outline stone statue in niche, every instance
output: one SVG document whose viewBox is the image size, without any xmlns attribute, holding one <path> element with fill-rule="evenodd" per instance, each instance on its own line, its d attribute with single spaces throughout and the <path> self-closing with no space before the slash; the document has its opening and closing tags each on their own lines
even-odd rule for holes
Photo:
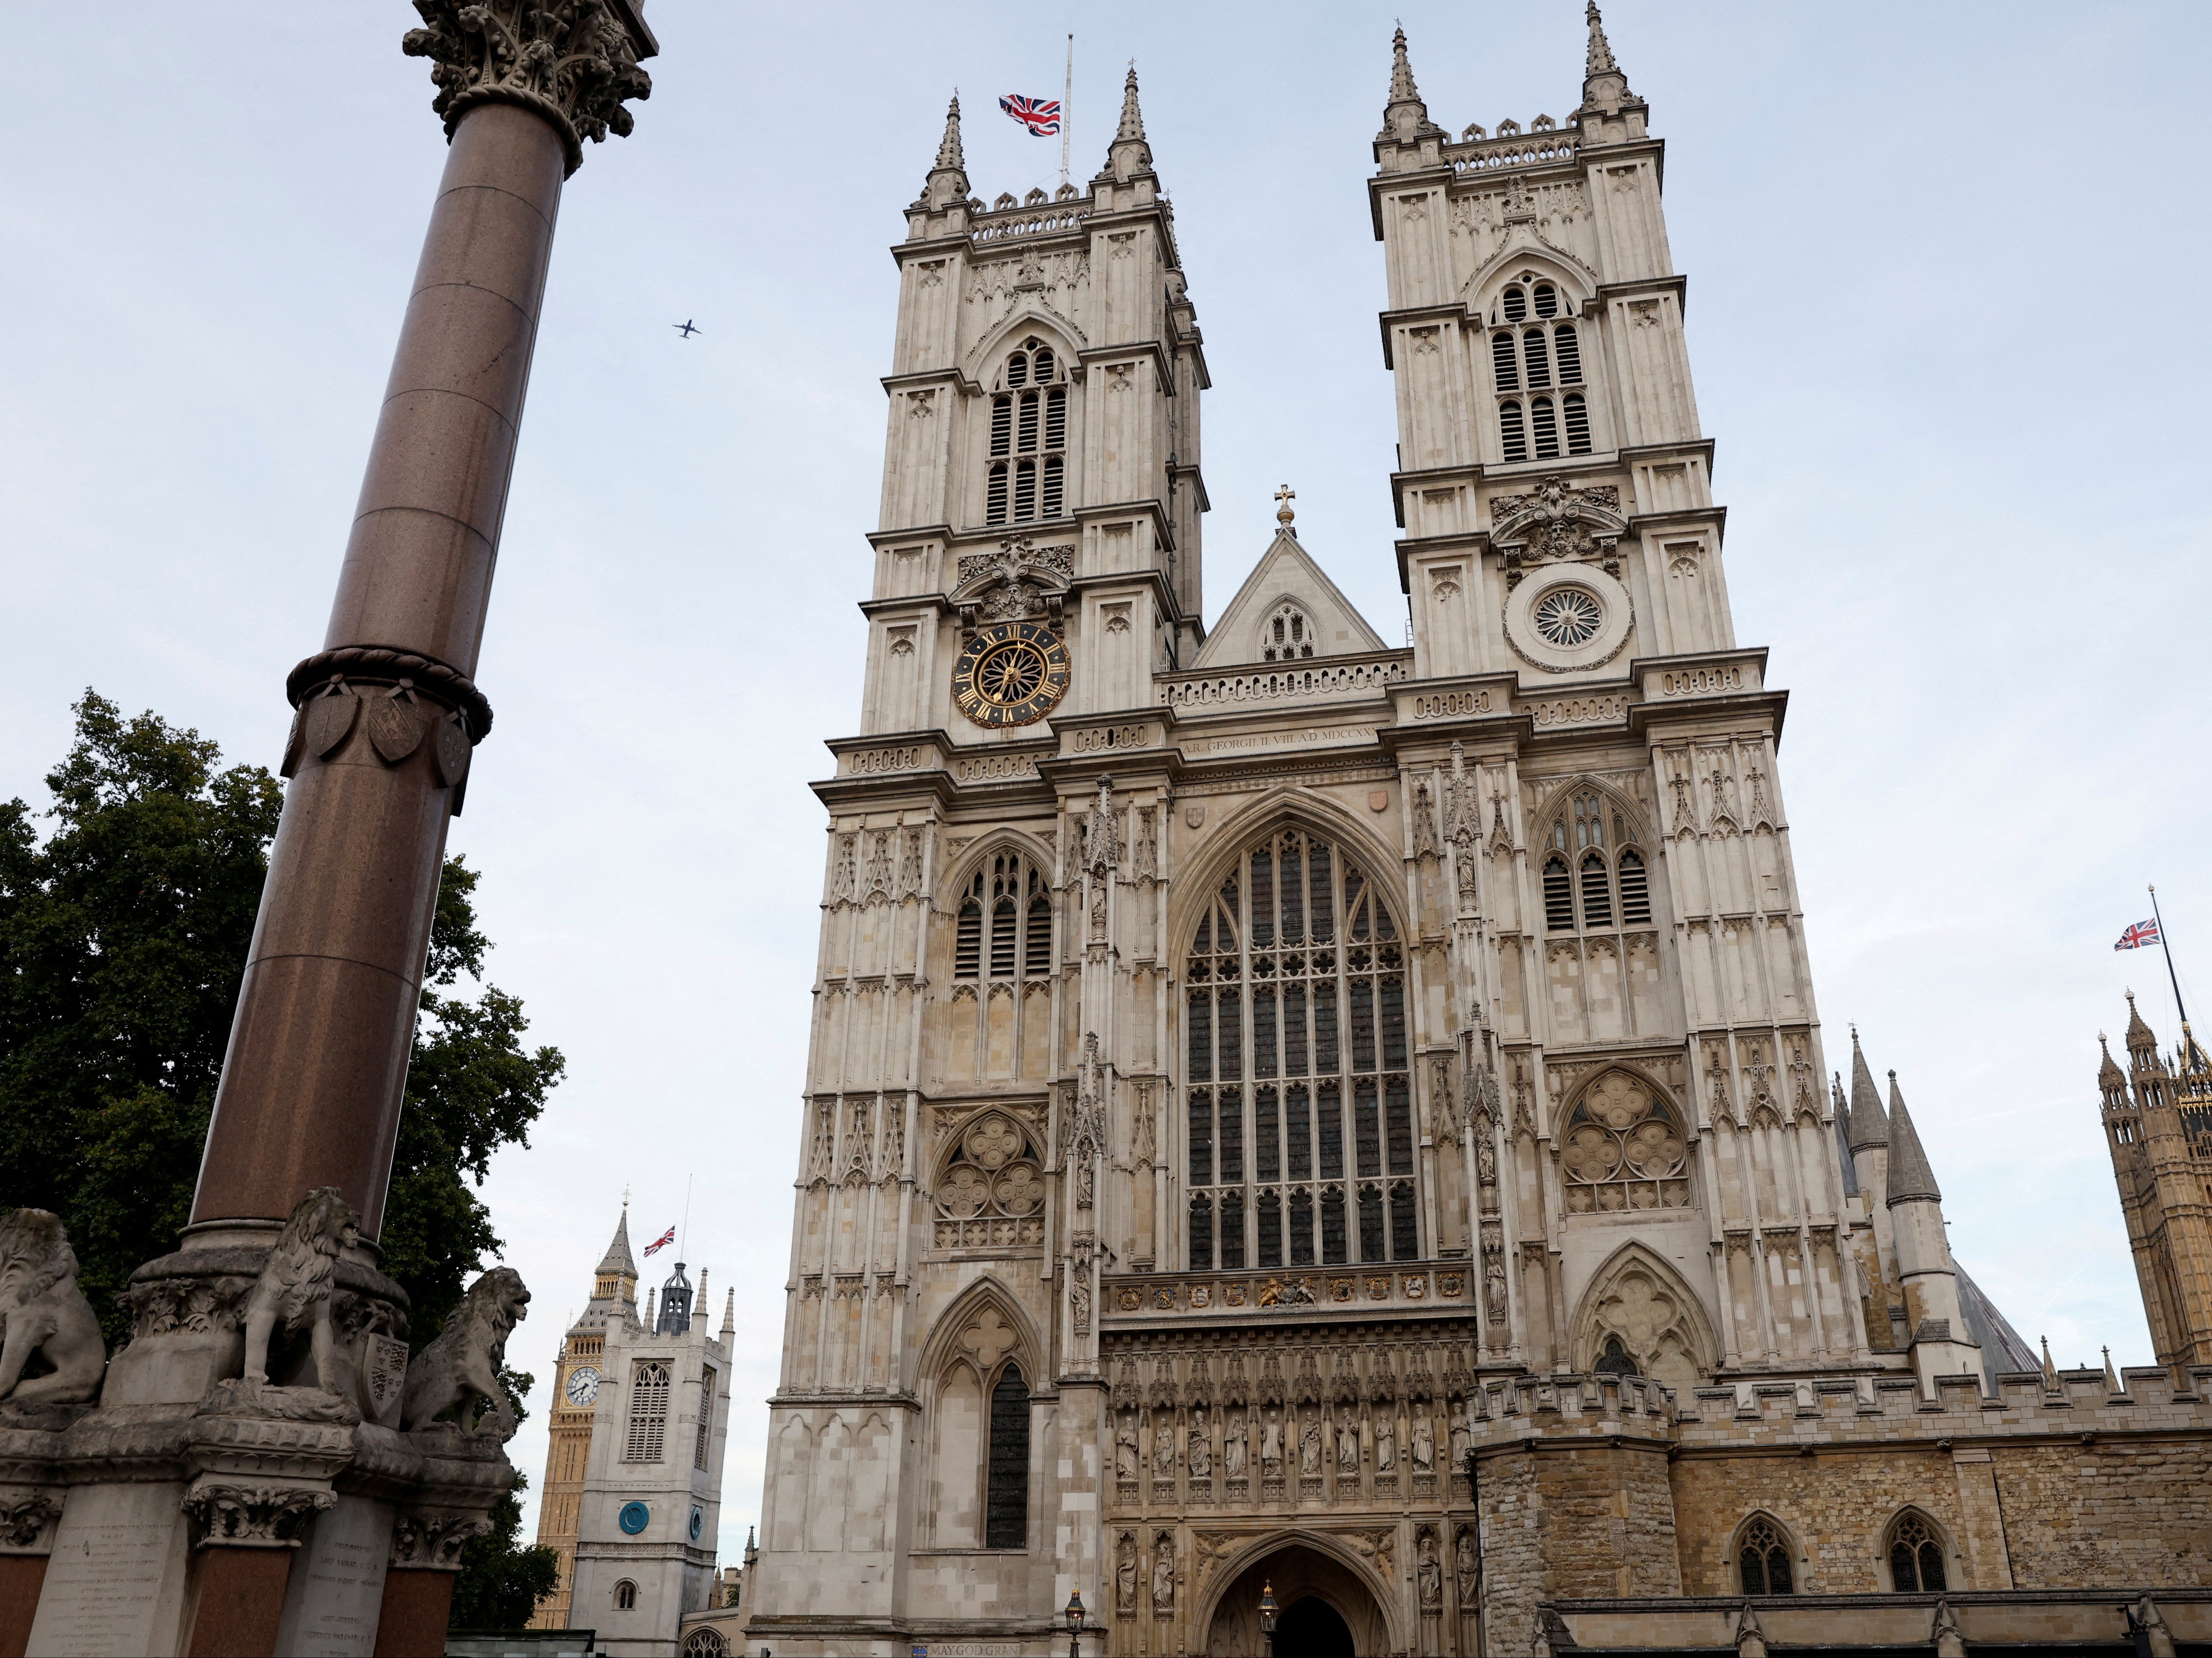
<svg viewBox="0 0 2212 1658">
<path fill-rule="evenodd" d="M 1245 1419 L 1241 1411 L 1230 1416 L 1224 1443 L 1224 1464 L 1225 1477 L 1233 1479 L 1246 1478 L 1248 1453 Z"/>
<path fill-rule="evenodd" d="M 1395 1472 L 1396 1465 L 1396 1429 L 1394 1414 L 1386 1411 L 1376 1421 L 1375 1428 L 1375 1465 L 1377 1474 Z"/>
<path fill-rule="evenodd" d="M 1441 1608 L 1443 1580 L 1437 1536 L 1433 1530 L 1424 1527 L 1417 1543 L 1417 1580 L 1420 1606 L 1425 1612 L 1436 1612 Z"/>
<path fill-rule="evenodd" d="M 359 1243 L 358 1216 L 335 1186 L 313 1190 L 296 1206 L 246 1299 L 242 1319 L 245 1333 L 244 1381 L 250 1385 L 266 1384 L 270 1341 L 280 1324 L 288 1334 L 307 1329 L 317 1385 L 325 1392 L 337 1393 L 331 1312 L 337 1259 L 342 1249 Z"/>
<path fill-rule="evenodd" d="M 1261 1457 L 1263 1472 L 1280 1475 L 1283 1451 L 1279 1411 L 1271 1406 L 1262 1428 Z"/>
<path fill-rule="evenodd" d="M 1455 1544 L 1455 1571 L 1459 1602 L 1463 1610 L 1473 1610 L 1475 1605 L 1478 1579 L 1478 1552 L 1474 1530 L 1469 1527 L 1462 1527 L 1458 1533 Z"/>
<path fill-rule="evenodd" d="M 1340 1476 L 1356 1476 L 1359 1468 L 1360 1453 L 1359 1438 L 1356 1423 L 1348 1416 L 1339 1423 L 1337 1436 L 1337 1460 Z"/>
<path fill-rule="evenodd" d="M 1479 1142 L 1477 1149 L 1479 1184 L 1495 1185 L 1497 1178 L 1496 1155 L 1494 1147 L 1486 1138 Z"/>
<path fill-rule="evenodd" d="M 1152 1600 L 1155 1612 L 1171 1612 L 1174 1601 L 1176 1572 L 1172 1533 L 1162 1531 L 1155 1538 L 1156 1552 L 1151 1579 Z"/>
<path fill-rule="evenodd" d="M 1466 1456 L 1471 1447 L 1471 1430 L 1464 1414 L 1454 1413 L 1450 1430 L 1450 1452 L 1452 1459 L 1452 1472 L 1464 1473 Z"/>
<path fill-rule="evenodd" d="M 1117 1478 L 1125 1481 L 1135 1481 L 1139 1476 L 1139 1453 L 1136 1433 L 1133 1423 L 1126 1417 L 1116 1433 L 1115 1450 Z"/>
<path fill-rule="evenodd" d="M 1210 1436 L 1206 1411 L 1201 1408 L 1196 1411 L 1188 1434 L 1187 1465 L 1190 1476 L 1194 1479 L 1210 1478 L 1212 1469 L 1212 1454 Z"/>
<path fill-rule="evenodd" d="M 1493 1260 L 1486 1266 L 1486 1312 L 1492 1334 L 1492 1345 L 1498 1345 L 1503 1336 L 1507 1318 L 1508 1302 L 1506 1276 L 1502 1263 Z"/>
<path fill-rule="evenodd" d="M 1435 1448 L 1431 1419 L 1427 1406 L 1423 1406 L 1415 1415 L 1410 1436 L 1410 1452 L 1413 1466 L 1417 1474 L 1433 1472 Z"/>
<path fill-rule="evenodd" d="M 1087 1270 L 1078 1268 L 1073 1277 L 1070 1294 L 1073 1331 L 1078 1335 L 1086 1335 L 1090 1332 L 1091 1315 L 1091 1293 L 1088 1281 Z"/>
<path fill-rule="evenodd" d="M 1172 1478 L 1176 1466 L 1176 1456 L 1173 1423 L 1170 1416 L 1164 1411 L 1157 1422 L 1154 1438 L 1154 1473 L 1159 1478 Z"/>
<path fill-rule="evenodd" d="M 1117 1545 L 1115 1572 L 1116 1609 L 1125 1613 L 1133 1612 L 1136 1607 L 1139 1583 L 1139 1562 L 1136 1539 L 1132 1533 L 1122 1532 Z"/>
<path fill-rule="evenodd" d="M 1304 1425 L 1300 1442 L 1300 1469 L 1302 1475 L 1317 1477 L 1321 1472 L 1322 1442 L 1319 1424 L 1310 1416 Z"/>
<path fill-rule="evenodd" d="M 0 1342 L 0 1399 L 24 1407 L 89 1402 L 99 1389 L 106 1358 L 96 1315 L 77 1284 L 78 1263 L 59 1218 L 48 1210 L 20 1207 L 0 1223 L 0 1327 L 4 1327 L 4 1342 Z M 26 1379 L 25 1373 L 34 1359 L 46 1368 Z"/>
<path fill-rule="evenodd" d="M 409 1432 L 428 1427 L 451 1410 L 455 1424 L 465 1436 L 490 1431 L 502 1442 L 512 1438 L 518 1425 L 514 1406 L 500 1381 L 507 1341 L 515 1324 L 525 1319 L 531 1295 L 519 1274 L 502 1266 L 483 1274 L 467 1290 L 461 1304 L 438 1336 L 410 1364 L 402 1411 L 403 1424 Z M 479 1419 L 477 1405 L 487 1407 Z"/>
</svg>

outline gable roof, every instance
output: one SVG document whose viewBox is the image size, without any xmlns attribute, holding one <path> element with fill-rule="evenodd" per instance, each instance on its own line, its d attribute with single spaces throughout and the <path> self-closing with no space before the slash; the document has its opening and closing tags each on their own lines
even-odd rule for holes
<svg viewBox="0 0 2212 1658">
<path fill-rule="evenodd" d="M 1217 621 L 1191 666 L 1198 669 L 1263 661 L 1259 631 L 1279 602 L 1296 600 L 1316 629 L 1316 657 L 1381 652 L 1390 649 L 1301 544 L 1288 527 L 1279 531 Z"/>
</svg>

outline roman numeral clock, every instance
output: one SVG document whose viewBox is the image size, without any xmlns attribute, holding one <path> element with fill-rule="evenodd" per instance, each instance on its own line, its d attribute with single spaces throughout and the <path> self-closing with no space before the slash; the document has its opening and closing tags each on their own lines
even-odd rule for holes
<svg viewBox="0 0 2212 1658">
<path fill-rule="evenodd" d="M 952 667 L 951 691 L 955 705 L 964 717 L 978 726 L 996 728 L 1025 726 L 1045 718 L 1067 692 L 1071 672 L 1069 654 L 1059 625 L 1061 606 L 1072 576 L 1073 547 L 1032 548 L 1025 537 L 1005 540 L 998 552 L 970 555 L 961 559 L 961 581 L 951 596 L 965 629 L 963 648 Z"/>
</svg>

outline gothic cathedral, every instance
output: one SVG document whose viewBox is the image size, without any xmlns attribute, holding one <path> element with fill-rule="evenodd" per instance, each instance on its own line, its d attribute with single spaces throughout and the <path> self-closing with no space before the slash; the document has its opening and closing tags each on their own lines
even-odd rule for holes
<svg viewBox="0 0 2212 1658">
<path fill-rule="evenodd" d="M 1087 1652 L 1258 1654 L 1266 1618 L 1283 1652 L 1524 1653 L 1574 1644 L 1765 1649 L 1754 1596 L 1781 1640 L 1996 1643 L 2006 1635 L 1946 1596 L 2124 1582 L 2130 1596 L 2206 1581 L 2207 1371 L 2059 1372 L 2041 1362 L 1952 1260 L 1936 1181 L 1893 1075 L 1886 1104 L 1861 1053 L 1832 1067 L 1816 1009 L 1778 751 L 1785 699 L 1734 631 L 1717 506 L 1661 201 L 1662 156 L 1592 8 L 1583 95 L 1571 114 L 1451 134 L 1431 120 L 1399 36 L 1370 187 L 1402 468 L 1390 478 L 1410 643 L 1358 615 L 1322 565 L 1381 554 L 1305 546 L 1285 490 L 1275 536 L 1211 631 L 1201 621 L 1205 346 L 1131 74 L 1105 168 L 1081 192 L 972 197 L 956 104 L 905 230 L 860 734 L 834 741 L 821 937 L 781 1370 L 771 1413 L 752 1643 L 785 1654 L 1054 1651 L 1079 1594 Z M 2181 1438 L 2087 1551 L 2057 1509 L 2151 1417 Z"/>
</svg>

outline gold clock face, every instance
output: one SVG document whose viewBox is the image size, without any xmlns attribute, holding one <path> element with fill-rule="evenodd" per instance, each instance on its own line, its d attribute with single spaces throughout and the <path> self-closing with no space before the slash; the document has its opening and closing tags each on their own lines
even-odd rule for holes
<svg viewBox="0 0 2212 1658">
<path fill-rule="evenodd" d="M 1018 622 L 987 625 L 974 633 L 955 664 L 951 686 L 955 704 L 971 722 L 994 728 L 1026 725 L 1044 718 L 1063 697 L 1070 681 L 1070 661 L 1065 643 L 1053 629 L 1036 623 Z"/>
</svg>

